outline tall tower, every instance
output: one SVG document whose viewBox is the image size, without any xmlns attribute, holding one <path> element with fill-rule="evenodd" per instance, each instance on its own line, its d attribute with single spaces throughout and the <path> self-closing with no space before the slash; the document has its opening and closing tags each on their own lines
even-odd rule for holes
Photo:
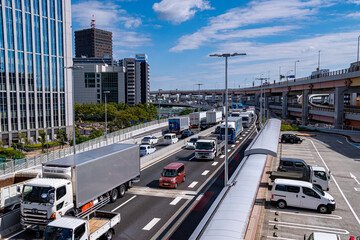
<svg viewBox="0 0 360 240">
<path fill-rule="evenodd" d="M 112 33 L 108 31 L 97 29 L 95 27 L 95 20 L 94 14 L 90 24 L 91 28 L 77 31 L 75 31 L 75 53 L 76 57 L 80 57 L 85 56 L 89 58 L 112 58 Z"/>
<path fill-rule="evenodd" d="M 10 145 L 12 141 L 18 141 L 18 133 L 26 133 L 29 140 L 36 141 L 38 137 L 38 130 L 44 129 L 51 139 L 60 128 L 71 132 L 72 118 L 72 76 L 71 71 L 68 67 L 72 66 L 71 16 L 71 0 L 44 0 L 42 1 L 0 1 L 0 123 L 0 140 L 6 145 Z"/>
</svg>

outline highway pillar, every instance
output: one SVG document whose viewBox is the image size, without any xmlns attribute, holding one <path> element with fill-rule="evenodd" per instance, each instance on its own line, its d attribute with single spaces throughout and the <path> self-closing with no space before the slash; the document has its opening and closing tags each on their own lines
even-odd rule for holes
<svg viewBox="0 0 360 240">
<path fill-rule="evenodd" d="M 255 106 L 258 106 L 259 108 L 260 104 L 260 95 L 261 94 L 257 93 L 255 95 Z"/>
<path fill-rule="evenodd" d="M 212 102 L 216 102 L 216 94 L 214 92 L 212 95 Z"/>
<path fill-rule="evenodd" d="M 234 92 L 233 94 L 232 92 L 231 97 L 232 102 L 237 102 L 236 99 Z"/>
<path fill-rule="evenodd" d="M 225 97 L 226 99 L 225 94 L 224 92 L 222 95 L 222 101 L 225 107 L 226 100 Z"/>
<path fill-rule="evenodd" d="M 282 118 L 286 119 L 288 115 L 288 92 L 286 91 L 285 90 L 282 94 Z"/>
<path fill-rule="evenodd" d="M 191 93 L 189 96 L 190 101 L 194 100 L 193 99 L 193 95 Z"/>
<path fill-rule="evenodd" d="M 205 102 L 206 102 L 206 94 L 203 94 L 202 97 L 202 101 Z"/>
<path fill-rule="evenodd" d="M 308 123 L 309 107 L 309 90 L 303 90 L 302 93 L 302 125 L 307 125 Z"/>
<path fill-rule="evenodd" d="M 344 94 L 346 87 L 336 87 L 335 89 L 334 96 L 335 100 L 334 107 L 335 107 L 334 112 L 335 110 L 334 119 L 334 124 L 335 128 L 339 128 L 338 129 L 342 127 L 344 120 Z"/>
</svg>

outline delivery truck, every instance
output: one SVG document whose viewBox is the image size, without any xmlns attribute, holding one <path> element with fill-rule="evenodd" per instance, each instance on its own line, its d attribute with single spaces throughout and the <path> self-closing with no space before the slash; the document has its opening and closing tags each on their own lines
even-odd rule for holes
<svg viewBox="0 0 360 240">
<path fill-rule="evenodd" d="M 189 117 L 176 117 L 172 118 L 169 118 L 168 122 L 169 124 L 169 132 L 172 133 L 181 134 L 184 130 L 188 130 L 190 127 L 190 122 Z"/>
<path fill-rule="evenodd" d="M 114 202 L 119 197 L 124 196 L 126 190 L 131 187 L 133 181 L 138 181 L 140 176 L 140 168 L 139 145 L 133 144 L 112 144 L 110 145 L 54 160 L 43 164 L 42 168 L 43 176 L 25 183 L 22 190 L 21 203 L 21 224 L 23 228 L 30 228 L 33 230 L 43 231 L 48 223 L 64 215 L 69 215 L 81 217 L 96 209 L 110 202 Z"/>
<path fill-rule="evenodd" d="M 202 124 L 206 123 L 206 112 L 194 112 L 189 114 L 190 119 L 190 123 L 192 127 L 198 127 Z"/>
<path fill-rule="evenodd" d="M 44 240 L 73 240 L 83 240 L 112 239 L 115 234 L 114 227 L 120 222 L 121 218 L 119 213 L 116 213 L 104 211 L 95 211 L 86 218 L 79 218 L 68 216 L 63 217 L 56 220 L 48 224 L 45 230 L 44 235 Z"/>
<path fill-rule="evenodd" d="M 11 209 L 11 206 L 15 205 L 20 203 L 20 197 L 19 199 L 20 193 L 16 189 L 20 188 L 26 183 L 31 180 L 40 176 L 40 173 L 28 173 L 24 172 L 26 173 L 15 173 L 7 177 L 0 179 L 0 213 L 4 211 L 4 214 L 7 209 Z"/>
<path fill-rule="evenodd" d="M 215 125 L 220 122 L 222 121 L 222 112 L 220 111 L 207 111 L 206 114 L 206 124 L 209 126 Z"/>
<path fill-rule="evenodd" d="M 242 132 L 243 131 L 242 118 L 240 117 L 229 117 L 228 120 L 228 143 L 235 143 L 237 138 Z M 220 140 L 225 140 L 225 124 L 224 122 L 221 126 L 220 131 Z"/>
<path fill-rule="evenodd" d="M 224 152 L 225 145 L 225 141 L 221 140 L 219 140 L 215 137 L 199 136 L 199 137 L 196 143 L 195 152 L 195 159 L 202 160 L 213 160 L 219 155 Z"/>
</svg>

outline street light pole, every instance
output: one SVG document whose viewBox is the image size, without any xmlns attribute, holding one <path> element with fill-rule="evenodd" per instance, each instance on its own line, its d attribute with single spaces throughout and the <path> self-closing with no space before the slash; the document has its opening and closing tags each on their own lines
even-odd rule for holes
<svg viewBox="0 0 360 240">
<path fill-rule="evenodd" d="M 158 123 L 160 123 L 160 91 L 163 89 L 158 89 L 159 94 L 158 97 Z"/>
<path fill-rule="evenodd" d="M 260 80 L 261 81 L 260 90 L 260 123 L 262 127 L 263 110 L 263 96 L 262 98 L 263 94 L 263 80 L 265 80 L 268 78 L 261 77 L 260 78 L 256 78 L 256 80 Z"/>
<path fill-rule="evenodd" d="M 111 91 L 104 91 L 103 94 L 104 92 L 105 100 L 105 136 L 107 142 L 107 94 L 111 93 L 109 92 Z"/>
<path fill-rule="evenodd" d="M 358 46 L 357 51 L 358 49 L 357 54 L 357 64 L 359 67 L 359 46 L 360 38 L 360 34 L 358 37 Z"/>
<path fill-rule="evenodd" d="M 321 50 L 319 50 L 318 53 L 318 69 L 316 70 L 320 71 L 320 54 Z M 319 71 L 318 74 L 320 73 Z"/>
<path fill-rule="evenodd" d="M 300 60 L 296 60 L 295 62 L 294 71 L 294 79 L 296 79 L 296 63 L 299 62 L 300 62 Z"/>
<path fill-rule="evenodd" d="M 242 55 L 246 55 L 246 53 L 235 53 L 231 54 L 227 53 L 225 54 L 212 54 L 208 56 L 213 57 L 224 57 L 225 59 L 225 98 L 226 102 L 225 117 L 225 155 L 224 174 L 224 187 L 227 187 L 228 185 L 228 96 L 227 77 L 228 57 L 238 56 Z"/>
</svg>

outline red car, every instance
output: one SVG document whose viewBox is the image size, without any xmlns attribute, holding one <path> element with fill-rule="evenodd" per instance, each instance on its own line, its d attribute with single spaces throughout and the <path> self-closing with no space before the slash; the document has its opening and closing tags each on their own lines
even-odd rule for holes
<svg viewBox="0 0 360 240">
<path fill-rule="evenodd" d="M 176 189 L 180 183 L 185 181 L 185 165 L 182 163 L 171 163 L 164 167 L 164 168 L 159 179 L 159 187 L 174 188 Z"/>
</svg>

